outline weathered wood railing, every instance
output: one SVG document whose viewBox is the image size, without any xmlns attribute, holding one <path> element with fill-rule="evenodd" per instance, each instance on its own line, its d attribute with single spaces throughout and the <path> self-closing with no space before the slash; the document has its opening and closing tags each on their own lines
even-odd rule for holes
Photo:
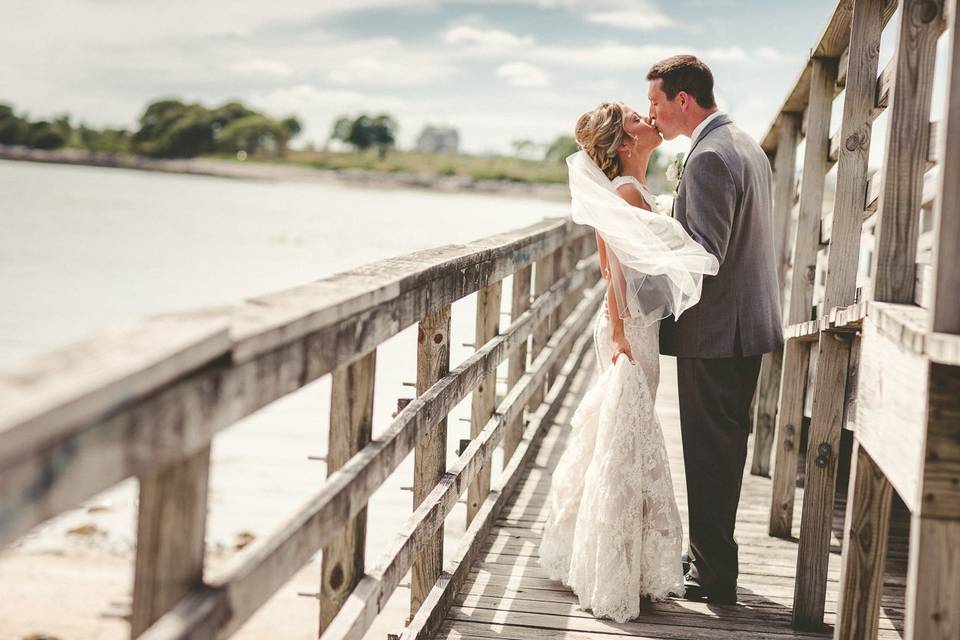
<svg viewBox="0 0 960 640">
<path fill-rule="evenodd" d="M 36 525 L 131 476 L 140 478 L 140 493 L 131 636 L 154 639 L 228 637 L 322 548 L 319 621 L 323 638 L 360 638 L 406 573 L 411 570 L 411 615 L 403 637 L 426 638 L 435 630 L 514 483 L 589 347 L 588 323 L 604 297 L 591 231 L 560 217 L 464 245 L 452 245 L 385 260 L 294 289 L 252 299 L 232 308 L 154 317 L 38 359 L 20 371 L 0 376 L 0 545 L 15 540 Z M 208 577 L 203 572 L 211 441 L 216 433 L 262 407 L 327 374 L 333 374 L 327 481 L 294 517 L 238 553 L 227 567 Z M 416 396 L 379 437 L 371 439 L 376 347 L 419 321 Z M 378 566 L 364 567 L 367 501 L 411 451 L 415 451 L 414 510 Z M 451 302 L 477 292 L 476 353 L 450 371 L 449 350 Z M 446 414 L 472 392 L 471 439 L 451 469 L 446 469 Z M 468 528 L 457 555 L 444 567 L 442 525 L 464 491 L 468 493 Z M 501 284 L 512 275 L 512 324 L 500 332 Z M 489 470 L 494 448 L 503 443 L 505 467 L 491 491 Z M 509 389 L 497 403 L 495 374 L 498 365 L 509 358 Z"/>
<path fill-rule="evenodd" d="M 906 608 L 906 637 L 926 640 L 960 638 L 960 128 L 960 46 L 956 0 L 841 0 L 763 143 L 776 169 L 776 220 L 780 239 L 787 344 L 765 363 L 757 403 L 754 473 L 768 473 L 771 444 L 775 455 L 769 534 L 790 537 L 805 403 L 811 405 L 793 615 L 795 628 L 818 627 L 823 620 L 840 437 L 843 428 L 853 431 L 853 447 L 844 531 L 840 600 L 835 638 L 876 638 L 892 493 L 895 489 L 912 514 Z M 930 122 L 938 40 L 946 31 L 946 105 L 941 122 Z M 867 174 L 873 122 L 883 110 L 889 115 L 882 167 L 872 177 Z M 894 58 L 879 74 L 878 59 L 882 30 L 899 8 Z M 837 165 L 835 202 L 824 214 L 824 176 Z M 830 133 L 831 106 L 842 90 L 843 110 L 838 132 Z M 805 136 L 799 199 L 795 191 L 795 156 Z M 797 238 L 790 252 L 784 239 Z M 938 174 L 924 176 L 935 165 Z"/>
</svg>

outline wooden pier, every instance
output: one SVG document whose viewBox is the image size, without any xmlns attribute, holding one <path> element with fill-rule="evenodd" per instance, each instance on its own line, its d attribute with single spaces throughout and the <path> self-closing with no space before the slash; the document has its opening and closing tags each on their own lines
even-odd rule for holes
<svg viewBox="0 0 960 640">
<path fill-rule="evenodd" d="M 738 604 L 724 607 L 669 599 L 624 625 L 593 618 L 564 586 L 545 578 L 535 558 L 552 468 L 564 447 L 571 411 L 596 375 L 590 326 L 604 297 L 593 232 L 562 217 L 462 245 L 445 246 L 370 264 L 315 282 L 225 307 L 151 317 L 42 357 L 0 377 L 0 546 L 17 540 L 42 523 L 129 478 L 140 480 L 130 637 L 154 640 L 228 638 L 320 551 L 316 638 L 361 640 L 400 584 L 409 575 L 410 614 L 396 635 L 403 640 L 438 638 L 798 638 L 956 640 L 960 637 L 960 52 L 958 0 L 840 0 L 763 141 L 775 171 L 775 225 L 787 344 L 764 360 L 755 406 L 751 473 L 745 476 L 737 527 L 741 564 Z M 332 385 L 326 480 L 296 514 L 236 553 L 227 566 L 205 573 L 210 450 L 216 435 L 252 413 L 326 376 Z M 417 324 L 416 397 L 399 405 L 390 425 L 374 439 L 371 421 L 378 348 L 388 339 Z M 369 499 L 411 453 L 414 457 L 412 513 L 375 565 L 366 565 L 367 528 L 378 521 Z M 672 362 L 664 358 L 659 403 L 680 507 L 686 508 Z M 476 298 L 474 353 L 461 363 L 450 363 L 450 321 L 452 304 L 470 295 Z M 443 557 L 444 520 L 465 498 L 466 530 L 453 557 Z M 889 115 L 882 168 L 871 175 L 868 161 L 874 122 L 884 111 Z M 470 439 L 448 438 L 446 416 L 468 396 L 471 400 Z M 935 65 L 945 65 L 944 111 L 937 121 L 931 115 Z M 895 23 L 896 56 L 883 70 L 877 68 L 881 34 Z M 824 202 L 826 176 L 836 167 L 834 203 Z M 493 451 L 503 451 L 503 468 L 492 474 Z M 498 389 L 497 369 L 507 368 L 506 385 Z M 843 107 L 840 122 L 830 122 L 838 99 Z"/>
<path fill-rule="evenodd" d="M 654 605 L 634 620 L 624 623 L 594 618 L 589 611 L 582 610 L 570 589 L 546 576 L 538 563 L 537 551 L 545 516 L 545 498 L 553 471 L 570 434 L 569 418 L 580 397 L 597 375 L 597 364 L 592 361 L 585 363 L 559 413 L 547 431 L 537 453 L 484 544 L 472 570 L 435 638 L 505 638 L 524 640 L 607 638 L 633 638 L 735 640 L 830 638 L 837 608 L 842 528 L 832 535 L 826 618 L 827 627 L 819 631 L 796 631 L 791 628 L 794 576 L 798 546 L 796 537 L 783 539 L 766 535 L 771 482 L 765 478 L 745 474 L 736 536 L 740 546 L 740 575 L 737 605 L 718 605 L 674 599 Z M 896 510 L 886 569 L 878 638 L 902 638 L 908 523 L 904 509 Z M 667 446 L 679 506 L 686 524 L 685 484 L 679 423 L 675 366 L 672 358 L 662 358 L 658 410 Z M 835 506 L 841 519 L 846 496 L 841 493 Z"/>
</svg>

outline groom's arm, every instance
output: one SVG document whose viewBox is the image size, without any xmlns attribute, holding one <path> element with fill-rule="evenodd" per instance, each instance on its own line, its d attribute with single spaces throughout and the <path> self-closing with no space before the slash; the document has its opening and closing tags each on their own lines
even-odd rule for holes
<svg viewBox="0 0 960 640">
<path fill-rule="evenodd" d="M 692 237 L 723 264 L 730 238 L 737 196 L 735 183 L 724 161 L 715 152 L 706 151 L 690 158 L 685 169 L 684 180 L 688 180 L 685 196 L 685 206 L 687 227 Z"/>
</svg>

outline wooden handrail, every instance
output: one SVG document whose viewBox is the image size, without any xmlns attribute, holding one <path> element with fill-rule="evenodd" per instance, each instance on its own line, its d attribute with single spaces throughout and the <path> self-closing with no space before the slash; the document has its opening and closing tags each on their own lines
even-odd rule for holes
<svg viewBox="0 0 960 640">
<path fill-rule="evenodd" d="M 536 334 L 546 340 L 529 369 L 521 367 L 506 398 L 487 420 L 453 469 L 434 478 L 435 485 L 413 514 L 393 553 L 373 574 L 348 576 L 351 603 L 375 582 L 378 588 L 354 623 L 365 628 L 423 548 L 442 548 L 442 539 L 434 535 L 468 483 L 489 468 L 491 454 L 567 356 L 602 298 L 596 261 L 587 251 L 593 232 L 561 217 L 470 243 L 436 248 L 374 263 L 308 285 L 251 299 L 238 306 L 156 316 L 42 357 L 18 371 L 0 376 L 0 544 L 12 541 L 32 527 L 134 474 L 141 478 L 141 506 L 132 624 L 134 637 L 208 637 L 229 635 L 365 508 L 372 494 L 450 411 Z M 292 518 L 239 553 L 224 569 L 201 583 L 210 443 L 216 433 L 256 410 L 330 372 L 344 384 L 369 384 L 341 374 L 366 361 L 380 343 L 468 294 L 498 289 L 506 276 L 531 277 L 535 267 L 540 274 L 538 296 L 531 302 L 517 304 L 509 329 L 498 331 L 499 299 L 492 303 L 475 353 L 458 366 L 427 384 L 384 432 L 331 471 L 326 483 Z M 549 324 L 560 309 L 571 311 L 559 327 Z M 331 622 L 338 629 L 353 609 L 339 611 Z M 435 581 L 441 577 L 436 565 L 424 578 Z M 163 512 L 185 522 L 164 522 Z M 490 491 L 485 486 L 477 496 L 482 503 Z M 182 542 L 170 527 L 182 526 Z M 554 271 L 554 262 L 569 268 Z"/>
</svg>

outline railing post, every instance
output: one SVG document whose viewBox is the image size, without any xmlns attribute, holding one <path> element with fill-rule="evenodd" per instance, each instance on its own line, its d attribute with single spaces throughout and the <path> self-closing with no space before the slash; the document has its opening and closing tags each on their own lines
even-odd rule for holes
<svg viewBox="0 0 960 640">
<path fill-rule="evenodd" d="M 554 252 L 540 258 L 536 263 L 534 274 L 534 297 L 538 298 L 550 287 L 553 281 L 553 266 Z M 531 357 L 531 362 L 536 359 L 548 341 L 551 331 L 551 324 L 552 318 L 548 317 L 542 320 L 535 328 L 532 336 L 530 353 Z M 544 397 L 544 388 L 540 387 L 532 394 L 528 406 L 529 411 L 536 411 Z"/>
<path fill-rule="evenodd" d="M 532 272 L 532 266 L 528 265 L 515 273 L 512 279 L 511 317 L 514 321 L 521 315 L 529 309 Z M 502 443 L 503 451 L 503 467 L 507 466 L 522 436 L 524 419 L 522 412 L 507 426 Z M 524 340 L 513 352 L 509 357 L 508 370 L 508 389 L 512 389 L 525 372 L 528 352 L 528 346 L 529 340 Z"/>
<path fill-rule="evenodd" d="M 834 635 L 834 639 L 855 640 L 876 638 L 879 630 L 879 611 L 882 592 L 891 509 L 892 486 L 864 448 L 855 440 L 852 456 L 842 550 L 841 572 L 837 619 Z"/>
<path fill-rule="evenodd" d="M 789 240 L 791 224 L 791 213 L 795 200 L 795 162 L 800 126 L 800 114 L 784 113 L 780 117 L 780 131 L 775 161 L 774 234 L 776 241 L 776 259 L 778 266 L 778 278 L 781 294 L 780 301 L 782 306 L 784 302 L 785 282 L 790 253 Z M 756 398 L 753 429 L 754 437 L 754 447 L 751 471 L 753 475 L 768 476 L 770 472 L 770 457 L 773 441 L 783 354 L 782 348 L 765 355 L 762 361 Z"/>
<path fill-rule="evenodd" d="M 787 325 L 811 320 L 825 177 L 829 160 L 829 136 L 831 108 L 837 76 L 837 63 L 835 59 L 814 58 L 811 62 L 811 83 L 806 119 L 806 140 L 797 227 L 793 253 Z M 784 349 L 780 394 L 776 419 L 777 427 L 769 533 L 778 537 L 789 537 L 792 530 L 796 480 L 808 369 L 811 355 L 811 343 L 788 339 Z"/>
<path fill-rule="evenodd" d="M 202 586 L 204 559 L 210 451 L 207 447 L 140 480 L 136 557 L 131 626 L 131 637 L 136 638 L 192 590 Z"/>
<path fill-rule="evenodd" d="M 565 262 L 565 250 L 567 239 L 565 236 L 564 243 L 553 252 L 551 263 L 551 268 L 547 287 L 551 286 L 559 280 L 564 274 Z M 556 332 L 562 321 L 562 303 L 551 314 L 547 339 Z M 561 357 L 549 370 L 547 376 L 546 391 L 549 391 L 563 365 L 563 360 Z"/>
<path fill-rule="evenodd" d="M 853 7 L 846 89 L 844 100 L 836 199 L 833 217 L 824 306 L 825 310 L 852 304 L 856 296 L 856 280 L 865 197 L 866 178 L 876 93 L 879 44 L 882 28 L 881 13 L 885 0 L 856 0 Z M 823 621 L 840 436 L 846 393 L 837 393 L 845 387 L 850 350 L 850 337 L 822 332 L 819 338 L 819 358 L 813 390 L 813 411 L 810 428 L 794 599 L 793 623 L 796 628 L 819 628 Z"/>
<path fill-rule="evenodd" d="M 419 397 L 441 378 L 449 373 L 451 306 L 446 306 L 430 314 L 420 321 L 418 329 L 417 373 L 416 388 Z M 447 418 L 443 417 L 416 446 L 414 453 L 413 503 L 414 511 L 436 486 L 446 470 Z M 442 572 L 444 528 L 442 523 L 426 548 L 418 554 L 412 566 L 410 619 L 420 607 Z"/>
<path fill-rule="evenodd" d="M 375 349 L 353 363 L 337 368 L 332 375 L 330 422 L 326 464 L 328 477 L 371 441 L 376 355 Z M 366 533 L 366 508 L 364 506 L 322 550 L 322 560 L 319 617 L 319 629 L 321 633 L 331 622 L 363 575 Z"/>
<path fill-rule="evenodd" d="M 943 640 L 960 637 L 960 488 L 957 484 L 960 466 L 960 367 L 932 364 L 929 373 L 926 435 L 920 483 L 920 507 L 912 516 L 906 604 L 906 638 L 913 640 Z M 930 312 L 930 331 L 960 335 L 960 302 L 956 299 L 960 286 L 960 179 L 960 88 L 960 18 L 957 0 L 949 0 L 946 98 L 939 144 L 940 169 L 934 220 L 934 294 Z"/>
<path fill-rule="evenodd" d="M 878 203 L 873 258 L 873 299 L 884 302 L 913 304 L 914 296 L 919 215 L 929 144 L 929 121 L 937 43 L 942 27 L 942 3 L 923 0 L 903 0 L 889 100 L 889 129 L 882 168 L 882 189 Z M 835 638 L 845 640 L 876 637 L 877 632 L 892 487 L 887 479 L 860 444 L 855 444 L 855 458 L 851 467 L 847 514 L 844 531 L 840 598 Z"/>
<path fill-rule="evenodd" d="M 481 289 L 477 294 L 476 323 L 475 343 L 478 348 L 498 335 L 501 300 L 502 282 L 498 281 Z M 492 415 L 496 406 L 496 370 L 484 379 L 472 394 L 470 431 L 471 439 L 476 438 Z M 490 460 L 488 456 L 483 467 L 468 487 L 466 526 L 471 522 L 489 493 L 491 478 Z"/>
</svg>

